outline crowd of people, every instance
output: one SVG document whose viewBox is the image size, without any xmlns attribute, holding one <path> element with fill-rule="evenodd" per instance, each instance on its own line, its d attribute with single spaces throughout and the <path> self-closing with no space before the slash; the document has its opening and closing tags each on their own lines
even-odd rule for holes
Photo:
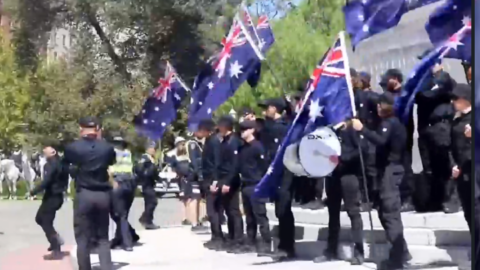
<svg viewBox="0 0 480 270">
<path fill-rule="evenodd" d="M 252 253 L 278 260 L 295 259 L 295 223 L 292 207 L 293 200 L 309 197 L 306 201 L 320 199 L 324 180 L 327 197 L 325 202 L 329 215 L 327 248 L 313 262 L 320 263 L 338 259 L 341 204 L 351 220 L 354 249 L 351 265 L 361 265 L 364 261 L 364 229 L 360 211 L 375 207 L 391 247 L 389 258 L 379 264 L 379 269 L 403 269 L 411 258 L 403 233 L 401 210 L 412 210 L 413 179 L 412 156 L 414 126 L 412 121 L 406 124 L 395 114 L 395 99 L 402 91 L 403 75 L 398 69 L 390 69 L 381 78 L 382 93 L 372 92 L 369 73 L 351 71 L 357 113 L 357 117 L 343 123 L 335 130 L 342 147 L 339 163 L 332 174 L 323 179 L 307 179 L 297 176 L 285 169 L 276 193 L 270 200 L 275 203 L 275 214 L 279 222 L 278 247 L 273 247 L 266 207 L 268 201 L 254 197 L 255 187 L 262 179 L 275 156 L 295 114 L 295 109 L 302 99 L 302 92 L 289 98 L 281 97 L 258 102 L 264 117 L 259 117 L 252 108 L 244 108 L 238 120 L 228 115 L 220 116 L 216 122 L 207 119 L 200 122 L 191 139 L 177 138 L 174 149 L 166 154 L 165 160 L 180 178 L 181 196 L 187 214 L 184 224 L 191 224 L 194 230 L 203 230 L 204 207 L 210 224 L 211 240 L 203 244 L 207 249 L 237 254 Z M 62 242 L 53 227 L 53 220 L 63 201 L 61 197 L 70 173 L 75 180 L 74 222 L 79 270 L 90 270 L 90 250 L 98 245 L 101 269 L 112 270 L 110 249 L 118 246 L 130 252 L 139 238 L 128 221 L 129 210 L 132 204 L 136 187 L 140 184 L 145 202 L 145 210 L 139 221 L 147 229 L 159 229 L 153 222 L 157 199 L 154 188 L 160 172 L 156 159 L 156 146 L 150 143 L 140 161 L 134 164 L 127 146 L 121 138 L 114 139 L 113 146 L 102 139 L 101 123 L 95 118 L 86 117 L 80 120 L 81 138 L 66 147 L 62 161 L 51 144 L 43 149 L 48 160 L 42 184 L 31 193 L 45 192 L 37 218 L 51 245 L 52 254 L 48 259 L 56 259 Z M 434 75 L 425 82 L 424 88 L 415 98 L 418 109 L 418 138 L 424 177 L 431 181 L 432 195 L 429 205 L 431 210 L 442 210 L 448 213 L 459 211 L 454 194 L 458 194 L 459 202 L 471 232 L 479 230 L 472 220 L 471 173 L 471 114 L 472 92 L 470 84 L 456 83 L 438 63 L 434 68 Z M 118 225 L 115 238 L 109 242 L 108 231 L 110 214 Z M 221 231 L 225 213 L 228 233 Z M 242 201 L 245 223 L 241 213 L 240 201 Z M 61 164 L 68 164 L 68 170 L 63 169 Z"/>
</svg>

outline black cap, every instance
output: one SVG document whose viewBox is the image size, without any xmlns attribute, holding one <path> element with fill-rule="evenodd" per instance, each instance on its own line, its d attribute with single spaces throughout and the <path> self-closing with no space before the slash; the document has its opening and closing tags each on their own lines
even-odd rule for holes
<svg viewBox="0 0 480 270">
<path fill-rule="evenodd" d="M 461 83 L 462 84 L 457 84 L 452 93 L 452 99 L 463 99 L 469 101 L 471 104 L 472 98 L 472 89 L 470 85 Z"/>
<path fill-rule="evenodd" d="M 250 108 L 244 107 L 246 108 L 242 108 L 241 112 L 241 116 L 246 116 L 251 114 L 255 114 L 254 110 L 253 110 Z"/>
<path fill-rule="evenodd" d="M 256 121 L 246 120 L 244 121 L 243 121 L 239 124 L 240 130 L 244 130 L 253 129 L 257 128 L 257 123 Z"/>
<path fill-rule="evenodd" d="M 359 76 L 362 81 L 370 83 L 371 79 L 371 74 L 367 73 L 369 72 L 362 71 L 360 73 L 359 71 Z"/>
<path fill-rule="evenodd" d="M 233 129 L 234 123 L 235 125 L 235 120 L 232 116 L 228 115 L 222 115 L 218 121 L 218 122 L 217 126 L 220 127 L 220 126 L 230 128 L 228 129 Z"/>
<path fill-rule="evenodd" d="M 386 81 L 387 83 L 388 81 L 388 79 L 397 79 L 401 84 L 403 81 L 403 76 L 402 72 L 398 69 L 390 69 L 386 71 L 384 75 L 383 75 Z"/>
<path fill-rule="evenodd" d="M 380 95 L 379 99 L 379 103 L 382 103 L 390 105 L 394 105 L 395 99 L 394 95 L 392 93 L 388 92 L 384 92 L 384 93 Z"/>
<path fill-rule="evenodd" d="M 282 98 L 270 98 L 272 99 L 267 99 L 258 103 L 259 106 L 264 108 L 267 107 L 272 106 L 277 108 L 278 113 L 282 113 L 286 108 L 285 100 Z"/>
<path fill-rule="evenodd" d="M 209 119 L 204 119 L 200 121 L 198 125 L 198 129 L 197 130 L 207 131 L 208 132 L 212 132 L 215 128 L 215 124 L 213 120 Z"/>
<path fill-rule="evenodd" d="M 95 117 L 86 116 L 88 117 L 83 117 L 79 119 L 78 124 L 83 128 L 99 128 L 101 127 L 101 123 L 100 120 Z"/>
</svg>

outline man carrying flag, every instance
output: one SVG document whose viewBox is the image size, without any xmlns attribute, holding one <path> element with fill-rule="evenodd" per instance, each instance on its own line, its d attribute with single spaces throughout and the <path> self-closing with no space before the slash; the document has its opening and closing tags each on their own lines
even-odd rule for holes
<svg viewBox="0 0 480 270">
<path fill-rule="evenodd" d="M 349 86 L 351 78 L 349 72 L 343 33 L 341 33 L 334 45 L 327 53 L 320 65 L 316 69 L 307 87 L 307 92 L 301 107 L 280 146 L 266 174 L 260 183 L 256 186 L 255 195 L 262 198 L 272 197 L 276 198 L 276 213 L 279 220 L 279 234 L 280 242 L 278 247 L 280 252 L 274 258 L 285 257 L 290 258 L 294 256 L 294 221 L 291 209 L 291 196 L 290 192 L 291 180 L 293 176 L 292 172 L 285 170 L 283 159 L 288 146 L 299 141 L 306 135 L 314 131 L 319 127 L 338 124 L 353 116 L 354 107 L 353 100 L 353 94 Z"/>
</svg>

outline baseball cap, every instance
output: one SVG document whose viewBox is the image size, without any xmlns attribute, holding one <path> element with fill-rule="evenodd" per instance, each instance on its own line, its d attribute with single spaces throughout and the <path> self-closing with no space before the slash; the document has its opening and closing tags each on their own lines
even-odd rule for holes
<svg viewBox="0 0 480 270">
<path fill-rule="evenodd" d="M 180 136 L 178 137 L 176 137 L 174 143 L 176 145 L 182 142 L 185 142 L 186 141 L 185 138 L 184 138 Z"/>
<path fill-rule="evenodd" d="M 401 84 L 403 81 L 403 76 L 402 72 L 398 69 L 391 69 L 387 70 L 383 76 L 384 76 L 384 80 L 385 78 L 387 82 L 388 80 L 388 79 L 392 78 L 397 79 Z"/>
<path fill-rule="evenodd" d="M 233 117 L 229 115 L 224 115 L 223 117 L 222 115 L 218 121 L 217 127 L 218 126 L 220 126 L 229 128 L 233 128 L 235 121 Z"/>
<path fill-rule="evenodd" d="M 255 114 L 255 112 L 250 108 L 245 108 L 247 107 L 243 108 L 241 111 L 241 115 L 244 116 L 246 116 L 251 114 Z"/>
<path fill-rule="evenodd" d="M 101 123 L 100 120 L 95 117 L 87 116 L 79 119 L 78 124 L 83 128 L 99 128 L 101 127 Z"/>
<path fill-rule="evenodd" d="M 256 121 L 246 120 L 244 121 L 239 124 L 240 130 L 256 129 L 255 128 L 257 127 L 257 123 Z"/>
<path fill-rule="evenodd" d="M 394 105 L 395 99 L 394 95 L 392 93 L 388 92 L 385 92 L 381 94 L 379 98 L 379 103 L 384 103 L 390 105 Z"/>
<path fill-rule="evenodd" d="M 258 103 L 259 107 L 265 107 L 263 108 L 271 106 L 276 107 L 278 112 L 280 113 L 284 111 L 286 109 L 286 105 L 284 99 L 280 98 L 270 98 L 272 99 L 267 99 Z"/>
</svg>

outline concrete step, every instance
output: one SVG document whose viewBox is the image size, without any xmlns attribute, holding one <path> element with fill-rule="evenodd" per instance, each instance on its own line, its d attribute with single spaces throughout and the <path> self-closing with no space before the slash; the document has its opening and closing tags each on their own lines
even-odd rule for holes
<svg viewBox="0 0 480 270">
<path fill-rule="evenodd" d="M 419 230 L 416 235 L 422 237 L 417 240 L 414 234 L 406 234 L 406 239 L 411 254 L 413 258 L 412 263 L 416 265 L 438 265 L 442 266 L 457 265 L 463 265 L 469 261 L 468 254 L 472 247 L 461 245 L 424 245 L 425 241 L 429 241 L 422 236 Z M 328 231 L 326 227 L 322 228 L 318 225 L 304 224 L 296 223 L 296 252 L 303 258 L 314 258 L 321 255 L 327 244 Z M 364 248 L 366 253 L 366 257 L 369 261 L 378 262 L 388 257 L 390 246 L 385 240 L 381 242 L 380 241 L 372 242 L 366 237 Z M 350 241 L 349 230 L 344 228 L 341 233 L 339 250 L 341 258 L 346 259 L 351 258 L 353 253 L 352 242 Z M 278 221 L 270 221 L 273 235 L 278 235 Z M 377 237 L 382 237 L 383 231 L 378 231 Z M 365 235 L 369 235 L 369 231 L 365 230 Z"/>
<path fill-rule="evenodd" d="M 414 228 L 404 228 L 404 237 L 409 245 L 432 246 L 470 246 L 471 236 L 468 231 L 458 230 L 437 230 Z M 328 225 L 307 224 L 296 222 L 296 230 L 295 232 L 297 241 L 302 239 L 326 241 L 328 237 Z M 376 228 L 372 231 L 368 225 L 364 223 L 364 241 L 367 243 L 378 243 L 383 244 L 388 242 L 384 230 L 379 228 Z M 340 241 L 347 242 L 352 242 L 351 227 L 342 227 L 339 236 Z M 278 221 L 273 221 L 272 225 L 276 225 Z M 272 229 L 276 231 L 276 226 Z"/>
<path fill-rule="evenodd" d="M 409 212 L 405 213 L 402 213 L 402 221 L 405 228 L 413 228 L 451 231 L 449 230 L 468 231 L 468 226 L 465 220 L 462 212 L 452 214 L 438 213 L 422 213 Z M 329 218 L 327 209 L 317 210 L 307 210 L 295 207 L 293 209 L 296 222 L 307 224 L 314 224 L 327 226 Z M 377 211 L 373 210 L 372 213 L 372 220 L 374 228 L 382 228 Z M 350 220 L 346 213 L 347 212 L 341 212 L 341 227 L 350 227 Z M 274 208 L 274 204 L 267 204 L 268 216 L 270 220 L 276 220 Z M 362 217 L 363 223 L 365 228 L 370 228 L 370 222 L 368 212 L 363 212 Z"/>
</svg>

